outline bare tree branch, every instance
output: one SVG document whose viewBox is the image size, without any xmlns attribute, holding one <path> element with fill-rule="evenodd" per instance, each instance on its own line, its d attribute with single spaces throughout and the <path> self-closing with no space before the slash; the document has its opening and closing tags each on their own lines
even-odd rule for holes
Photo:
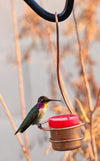
<svg viewBox="0 0 100 161">
<path fill-rule="evenodd" d="M 84 62 L 83 56 L 81 48 L 81 44 L 79 36 L 77 23 L 75 15 L 74 8 L 73 9 L 73 16 L 75 27 L 77 39 L 79 50 L 80 59 L 83 73 L 84 80 L 86 88 L 88 98 L 90 111 L 91 112 L 93 108 L 92 106 L 92 102 L 91 97 L 89 85 L 86 73 Z"/>
<path fill-rule="evenodd" d="M 0 100 L 8 117 L 15 132 L 16 132 L 17 129 L 12 117 L 4 101 L 2 96 L 0 94 Z M 24 146 L 23 142 L 19 134 L 16 135 L 19 142 L 24 153 L 27 160 L 27 161 L 31 161 L 30 157 L 25 147 Z"/>
<path fill-rule="evenodd" d="M 87 123 L 88 122 L 89 123 L 90 122 L 88 118 L 84 109 L 81 103 L 77 97 L 76 100 L 79 106 L 84 117 Z"/>
<path fill-rule="evenodd" d="M 15 37 L 16 51 L 17 57 L 18 69 L 19 81 L 20 93 L 21 105 L 22 115 L 22 119 L 26 118 L 25 117 L 25 106 L 24 95 L 23 80 L 22 74 L 21 61 L 21 55 L 19 43 L 18 31 L 17 26 L 16 14 L 14 0 L 11 0 L 12 11 L 13 19 L 13 24 Z M 26 146 L 28 153 L 30 150 L 29 143 L 28 139 L 27 132 L 25 132 L 24 135 Z"/>
<path fill-rule="evenodd" d="M 100 90 L 99 90 L 97 102 L 92 112 L 93 114 L 99 106 L 100 104 Z"/>
</svg>

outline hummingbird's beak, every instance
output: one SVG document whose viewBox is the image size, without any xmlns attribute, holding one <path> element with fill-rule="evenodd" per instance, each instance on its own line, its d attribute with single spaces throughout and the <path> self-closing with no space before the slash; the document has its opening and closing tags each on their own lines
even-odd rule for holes
<svg viewBox="0 0 100 161">
<path fill-rule="evenodd" d="M 61 100 L 49 99 L 48 98 L 48 102 L 53 101 L 57 101 L 61 102 Z"/>
</svg>

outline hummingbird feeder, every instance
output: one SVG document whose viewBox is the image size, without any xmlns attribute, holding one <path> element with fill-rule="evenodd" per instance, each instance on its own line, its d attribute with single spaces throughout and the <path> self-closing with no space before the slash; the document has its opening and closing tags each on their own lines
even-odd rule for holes
<svg viewBox="0 0 100 161">
<path fill-rule="evenodd" d="M 50 13 L 45 10 L 34 0 L 24 0 L 38 15 L 46 20 L 53 22 L 56 22 L 57 40 L 57 77 L 59 88 L 66 105 L 68 109 L 71 114 L 54 116 L 55 117 L 51 117 L 46 121 L 42 122 L 38 127 L 42 130 L 46 131 L 50 131 L 50 138 L 49 140 L 52 144 L 53 149 L 59 151 L 63 151 L 72 150 L 80 147 L 82 139 L 84 139 L 85 135 L 84 132 L 81 127 L 85 124 L 83 123 L 79 123 L 79 120 L 78 115 L 74 115 L 67 101 L 62 88 L 60 79 L 59 64 L 59 33 L 58 22 L 64 21 L 67 17 L 68 18 L 71 13 L 73 8 L 74 0 L 66 0 L 65 6 L 63 10 L 60 14 L 54 14 Z M 48 123 L 49 127 L 48 128 L 41 126 L 45 124 Z"/>
<path fill-rule="evenodd" d="M 57 151 L 64 151 L 73 150 L 80 147 L 81 145 L 82 138 L 83 140 L 85 136 L 83 131 L 80 127 L 84 125 L 84 123 L 79 123 L 78 115 L 70 114 L 66 114 L 68 115 L 60 115 L 52 117 L 49 118 L 48 121 L 45 121 L 41 123 L 40 129 L 46 131 L 50 131 L 50 138 L 49 140 L 52 144 L 53 149 Z M 46 122 L 48 122 L 49 126 L 49 128 L 46 128 L 41 125 L 48 123 Z"/>
</svg>

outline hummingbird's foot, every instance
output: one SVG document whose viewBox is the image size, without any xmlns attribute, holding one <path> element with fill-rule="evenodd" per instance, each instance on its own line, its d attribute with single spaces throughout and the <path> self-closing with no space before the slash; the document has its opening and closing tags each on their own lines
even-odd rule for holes
<svg viewBox="0 0 100 161">
<path fill-rule="evenodd" d="M 38 125 L 38 129 L 39 128 L 42 126 L 41 123 L 36 124 Z"/>
</svg>

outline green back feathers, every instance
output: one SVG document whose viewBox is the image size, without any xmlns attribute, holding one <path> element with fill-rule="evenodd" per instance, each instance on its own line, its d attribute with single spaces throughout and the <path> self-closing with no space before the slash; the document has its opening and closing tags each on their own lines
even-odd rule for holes
<svg viewBox="0 0 100 161">
<path fill-rule="evenodd" d="M 28 113 L 26 117 L 23 121 L 19 128 L 18 129 L 15 134 L 17 134 L 20 130 L 20 132 L 24 132 L 34 121 L 38 115 L 39 111 L 38 107 L 37 109 L 37 104 L 36 106 L 32 108 L 30 112 Z"/>
</svg>

